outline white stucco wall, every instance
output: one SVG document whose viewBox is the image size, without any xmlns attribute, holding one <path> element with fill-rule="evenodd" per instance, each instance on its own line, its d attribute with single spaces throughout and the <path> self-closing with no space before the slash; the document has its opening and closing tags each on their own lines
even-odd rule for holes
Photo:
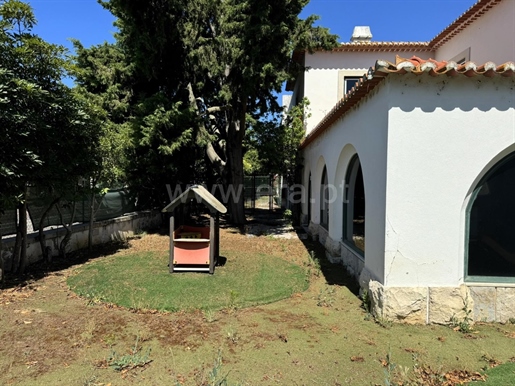
<svg viewBox="0 0 515 386">
<path fill-rule="evenodd" d="M 391 75 L 386 79 L 391 89 L 389 118 L 387 188 L 386 201 L 385 286 L 457 286 L 464 281 L 465 239 L 465 212 L 469 197 L 477 182 L 495 162 L 515 148 L 515 80 L 511 78 L 462 77 L 452 78 L 407 75 L 402 76 Z"/>
<path fill-rule="evenodd" d="M 305 60 L 305 64 L 308 70 L 304 75 L 304 96 L 308 98 L 310 102 L 310 112 L 311 116 L 307 119 L 307 135 L 336 104 L 342 96 L 341 88 L 343 87 L 341 71 L 345 71 L 345 76 L 362 76 L 367 72 L 369 68 L 374 66 L 376 61 L 380 59 L 395 62 L 396 53 L 405 58 L 409 58 L 415 55 L 426 59 L 432 56 L 431 53 L 410 52 L 317 52 L 313 54 L 307 54 Z"/>
<path fill-rule="evenodd" d="M 307 185 L 307 179 L 310 172 L 312 180 L 312 196 L 315 200 L 311 205 L 312 223 L 320 224 L 320 189 L 323 166 L 327 166 L 328 182 L 335 187 L 336 197 L 329 204 L 329 237 L 335 241 L 340 241 L 342 237 L 343 190 L 342 185 L 350 159 L 357 152 L 362 165 L 366 198 L 365 249 L 365 266 L 377 280 L 381 280 L 384 276 L 385 199 L 386 189 L 386 151 L 388 115 L 387 90 L 383 88 L 373 95 L 362 102 L 360 109 L 352 110 L 306 148 L 303 153 L 305 169 L 304 177 Z M 307 214 L 307 202 L 303 207 L 303 213 Z"/>
<path fill-rule="evenodd" d="M 470 47 L 470 60 L 479 64 L 483 64 L 488 61 L 492 61 L 498 65 L 506 62 L 515 60 L 515 0 L 505 0 L 495 6 L 438 49 L 435 54 L 437 60 L 452 60 L 456 55 Z"/>
</svg>

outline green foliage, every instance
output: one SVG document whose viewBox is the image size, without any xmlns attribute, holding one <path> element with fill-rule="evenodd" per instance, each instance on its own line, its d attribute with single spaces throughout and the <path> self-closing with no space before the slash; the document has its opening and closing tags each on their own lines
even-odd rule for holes
<svg viewBox="0 0 515 386">
<path fill-rule="evenodd" d="M 138 336 L 134 345 L 128 354 L 120 355 L 113 350 L 111 354 L 107 360 L 108 365 L 112 367 L 117 371 L 130 370 L 140 367 L 143 367 L 153 361 L 150 358 L 151 349 L 149 348 L 143 352 L 141 347 L 138 347 L 139 340 L 139 336 Z"/>
<path fill-rule="evenodd" d="M 301 20 L 298 16 L 309 0 L 196 0 L 192 1 L 162 0 L 150 3 L 132 0 L 110 0 L 100 2 L 118 18 L 119 33 L 117 39 L 128 63 L 134 63 L 135 95 L 142 97 L 136 104 L 158 93 L 169 100 L 170 112 L 184 115 L 180 126 L 176 127 L 171 136 L 159 130 L 167 144 L 157 148 L 156 155 L 163 151 L 168 155 L 175 153 L 174 161 L 183 171 L 183 165 L 195 165 L 194 161 L 177 153 L 178 148 L 188 147 L 187 156 L 194 156 L 196 160 L 208 158 L 212 165 L 212 170 L 227 184 L 243 184 L 244 158 L 243 142 L 248 128 L 269 113 L 278 113 L 280 109 L 276 101 L 276 93 L 280 91 L 283 83 L 303 70 L 290 61 L 294 49 L 309 49 L 336 45 L 336 37 L 323 28 L 313 26 L 316 16 Z M 230 203 L 232 220 L 240 224 L 244 221 L 242 200 Z M 254 154 L 250 153 L 246 160 L 247 170 L 254 171 L 259 167 Z M 165 114 L 155 118 L 170 117 Z M 163 128 L 158 118 L 158 127 Z M 198 173 L 190 177 L 189 183 Z"/>
<path fill-rule="evenodd" d="M 83 193 L 90 187 L 85 182 L 99 167 L 98 147 L 100 131 L 93 118 L 94 112 L 86 102 L 61 82 L 62 77 L 66 75 L 70 67 L 67 58 L 67 52 L 64 47 L 46 42 L 31 31 L 37 21 L 30 5 L 17 0 L 7 0 L 0 4 L 0 106 L 0 125 L 3 129 L 0 145 L 0 211 L 26 201 L 27 185 L 37 186 L 50 197 L 51 205 L 66 206 L 66 202 Z M 21 252 L 20 270 L 24 270 L 26 254 Z M 21 243 L 26 246 L 26 239 Z M 23 223 L 19 228 L 25 228 Z"/>
<path fill-rule="evenodd" d="M 455 330 L 464 333 L 469 333 L 474 331 L 473 326 L 472 310 L 469 305 L 469 300 L 468 295 L 463 300 L 463 306 L 462 310 L 464 315 L 460 318 L 455 315 L 451 316 L 450 324 Z"/>
</svg>

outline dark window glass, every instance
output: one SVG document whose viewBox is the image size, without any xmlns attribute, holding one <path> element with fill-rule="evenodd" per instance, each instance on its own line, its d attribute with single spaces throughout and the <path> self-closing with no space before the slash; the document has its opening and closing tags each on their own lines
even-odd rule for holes
<svg viewBox="0 0 515 386">
<path fill-rule="evenodd" d="M 358 82 L 361 77 L 344 77 L 344 93 L 347 94 Z"/>
<path fill-rule="evenodd" d="M 348 168 L 345 181 L 346 185 L 343 206 L 343 239 L 346 243 L 351 245 L 364 254 L 365 248 L 365 194 L 363 177 L 361 165 L 357 154 L 351 161 Z"/>
<path fill-rule="evenodd" d="M 468 261 L 467 272 L 468 276 L 515 277 L 515 154 L 512 154 L 496 165 L 492 169 L 474 191 L 473 201 L 469 207 Z"/>
</svg>

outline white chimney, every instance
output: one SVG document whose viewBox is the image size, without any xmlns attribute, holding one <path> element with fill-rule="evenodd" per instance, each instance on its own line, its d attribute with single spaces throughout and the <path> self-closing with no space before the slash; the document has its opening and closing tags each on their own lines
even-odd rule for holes
<svg viewBox="0 0 515 386">
<path fill-rule="evenodd" d="M 354 29 L 353 33 L 351 37 L 351 42 L 361 42 L 370 41 L 372 38 L 372 34 L 369 26 L 355 26 Z"/>
</svg>

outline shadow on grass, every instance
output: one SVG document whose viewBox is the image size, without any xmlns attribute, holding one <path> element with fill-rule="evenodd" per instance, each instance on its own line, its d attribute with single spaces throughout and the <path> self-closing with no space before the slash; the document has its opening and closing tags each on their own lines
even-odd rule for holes
<svg viewBox="0 0 515 386">
<path fill-rule="evenodd" d="M 74 266 L 83 264 L 91 260 L 112 255 L 117 253 L 122 250 L 129 248 L 128 241 L 113 241 L 108 243 L 94 245 L 91 250 L 86 248 L 71 252 L 64 257 L 52 257 L 52 262 L 41 261 L 31 264 L 27 267 L 26 272 L 22 275 L 17 275 L 10 272 L 6 272 L 3 284 L 0 284 L 0 289 L 7 289 L 19 287 L 24 287 L 51 274 L 55 274 Z M 146 233 L 161 234 L 166 234 L 166 229 L 159 229 Z"/>
<path fill-rule="evenodd" d="M 303 229 L 297 230 L 298 237 L 304 245 L 307 251 L 313 258 L 317 259 L 320 265 L 320 269 L 328 285 L 338 285 L 347 287 L 354 295 L 359 296 L 359 286 L 356 280 L 350 275 L 342 264 L 334 264 L 329 261 L 326 256 L 325 249 L 318 241 L 314 241 L 307 235 Z"/>
</svg>

